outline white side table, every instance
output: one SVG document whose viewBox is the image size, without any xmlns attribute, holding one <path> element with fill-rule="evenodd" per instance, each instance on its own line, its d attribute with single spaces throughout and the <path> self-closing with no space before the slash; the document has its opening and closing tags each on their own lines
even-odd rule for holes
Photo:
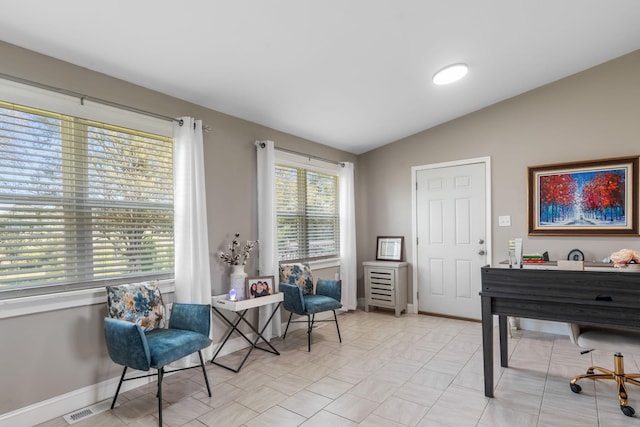
<svg viewBox="0 0 640 427">
<path fill-rule="evenodd" d="M 276 294 L 250 299 L 235 301 L 228 300 L 228 295 L 218 295 L 212 297 L 212 311 L 217 314 L 219 318 L 226 322 L 230 327 L 222 343 L 211 360 L 212 363 L 237 373 L 242 367 L 254 349 L 262 350 L 276 355 L 280 354 L 262 335 L 271 322 L 275 314 L 282 303 L 284 297 L 284 293 L 276 293 Z M 230 337 L 234 332 L 246 340 L 250 345 L 249 350 L 237 368 L 233 368 L 214 361 Z M 264 306 L 270 304 L 277 304 L 262 329 L 259 332 L 251 323 L 246 320 L 245 315 L 249 309 Z M 237 326 L 243 321 L 256 335 L 255 340 L 251 341 Z M 226 317 L 221 310 L 237 314 L 237 319 L 233 322 Z M 260 339 L 270 347 L 268 348 L 261 347 L 257 345 Z"/>
</svg>

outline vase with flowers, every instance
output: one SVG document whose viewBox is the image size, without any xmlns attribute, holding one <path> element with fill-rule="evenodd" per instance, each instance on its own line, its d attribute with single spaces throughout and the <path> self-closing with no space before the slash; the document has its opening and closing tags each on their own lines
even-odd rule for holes
<svg viewBox="0 0 640 427">
<path fill-rule="evenodd" d="M 240 234 L 236 232 L 234 239 L 228 247 L 227 251 L 223 251 L 219 253 L 219 258 L 226 264 L 232 267 L 232 271 L 230 277 L 230 290 L 233 290 L 234 298 L 240 300 L 245 299 L 245 280 L 248 274 L 243 270 L 250 256 L 251 251 L 256 247 L 259 242 L 258 240 L 253 241 L 247 240 L 240 248 L 239 238 Z"/>
</svg>

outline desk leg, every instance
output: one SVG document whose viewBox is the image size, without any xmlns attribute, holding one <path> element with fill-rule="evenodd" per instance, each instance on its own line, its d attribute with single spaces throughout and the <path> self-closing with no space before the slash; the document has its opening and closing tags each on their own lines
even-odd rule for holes
<svg viewBox="0 0 640 427">
<path fill-rule="evenodd" d="M 491 298 L 482 296 L 481 299 L 482 325 L 483 347 L 484 382 L 485 394 L 486 397 L 494 397 L 493 356 L 493 318 L 491 308 Z"/>
<path fill-rule="evenodd" d="M 507 316 L 503 315 L 498 315 L 499 327 L 500 353 L 502 367 L 508 367 L 508 330 L 507 325 L 508 321 Z"/>
</svg>

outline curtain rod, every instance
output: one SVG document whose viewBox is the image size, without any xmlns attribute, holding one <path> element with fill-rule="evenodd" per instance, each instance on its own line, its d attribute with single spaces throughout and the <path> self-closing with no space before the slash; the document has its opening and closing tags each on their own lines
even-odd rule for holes
<svg viewBox="0 0 640 427">
<path fill-rule="evenodd" d="M 60 88 L 14 76 L 2 73 L 0 73 L 0 77 L 4 79 L 55 92 L 74 97 L 79 98 L 82 105 L 84 105 L 84 100 L 86 100 L 108 106 L 113 107 L 140 114 L 172 122 L 177 122 L 181 127 L 183 123 L 183 120 L 170 117 L 128 106 L 110 101 L 94 97 L 69 90 Z"/>
<path fill-rule="evenodd" d="M 345 166 L 344 162 L 340 162 L 316 156 L 303 153 L 288 149 L 277 147 L 274 146 L 274 149 L 280 151 L 302 156 L 310 159 L 314 159 L 330 163 L 344 167 Z M 263 148 L 266 146 L 264 142 L 260 142 L 260 147 Z"/>
</svg>

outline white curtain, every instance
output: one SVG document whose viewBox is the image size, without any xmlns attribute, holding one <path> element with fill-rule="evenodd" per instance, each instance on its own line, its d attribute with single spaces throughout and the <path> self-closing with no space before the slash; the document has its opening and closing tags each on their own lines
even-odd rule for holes
<svg viewBox="0 0 640 427">
<path fill-rule="evenodd" d="M 183 116 L 180 123 L 174 123 L 174 222 L 175 248 L 175 302 L 206 304 L 211 304 L 211 275 L 210 271 L 204 165 L 202 121 Z M 204 351 L 206 357 L 212 357 L 212 346 Z"/>
<path fill-rule="evenodd" d="M 354 164 L 349 162 L 344 162 L 342 167 L 338 167 L 340 207 L 340 278 L 342 281 L 342 300 L 343 308 L 347 310 L 355 310 L 357 307 L 357 270 L 356 247 L 355 201 L 354 190 Z"/>
<path fill-rule="evenodd" d="M 279 273 L 278 264 L 276 206 L 275 173 L 275 150 L 273 141 L 256 141 L 257 157 L 257 185 L 258 207 L 258 238 L 260 242 L 258 246 L 259 258 L 259 275 L 264 276 L 274 276 L 274 283 L 275 291 L 279 291 Z M 272 322 L 263 335 L 265 339 L 269 340 L 274 336 L 280 336 L 282 332 L 280 314 L 280 310 L 274 314 Z M 273 312 L 274 305 L 270 304 L 259 308 L 259 331 L 263 327 Z"/>
</svg>

